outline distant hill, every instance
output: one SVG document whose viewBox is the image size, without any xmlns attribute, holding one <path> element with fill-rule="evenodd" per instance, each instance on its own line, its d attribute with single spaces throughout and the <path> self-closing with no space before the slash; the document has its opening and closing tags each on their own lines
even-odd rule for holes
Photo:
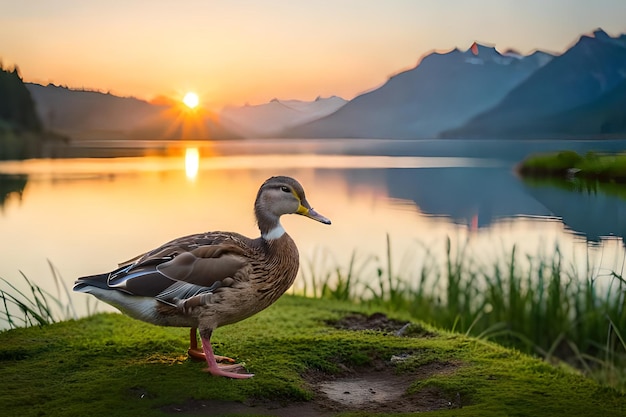
<svg viewBox="0 0 626 417">
<path fill-rule="evenodd" d="M 626 34 L 613 38 L 600 29 L 591 34 L 582 36 L 577 43 L 563 54 L 554 59 L 512 90 L 497 105 L 475 117 L 460 128 L 445 132 L 440 136 L 457 138 L 470 137 L 533 137 L 600 133 L 604 130 L 615 131 L 623 121 L 624 114 L 623 83 L 626 78 Z"/>
<path fill-rule="evenodd" d="M 81 139 L 81 134 L 90 135 L 90 138 L 107 139 L 124 137 L 128 132 L 159 114 L 162 109 L 147 102 L 129 97 L 121 97 L 94 91 L 75 90 L 51 84 L 44 86 L 37 84 L 30 83 L 26 84 L 37 105 L 37 111 L 40 118 L 48 129 L 66 133 L 75 139 Z"/>
<path fill-rule="evenodd" d="M 573 109 L 562 112 L 555 115 L 537 120 L 532 123 L 533 130 L 538 135 L 544 135 L 572 137 L 581 135 L 592 136 L 617 136 L 623 137 L 626 132 L 626 79 L 616 87 L 602 95 L 596 100 Z"/>
<path fill-rule="evenodd" d="M 334 96 L 326 98 L 318 97 L 315 101 L 283 100 L 274 99 L 267 103 L 259 105 L 236 107 L 230 106 L 223 109 L 220 114 L 221 122 L 231 130 L 245 137 L 271 137 L 286 129 L 321 118 L 336 111 L 348 102 L 342 98 Z"/>
<path fill-rule="evenodd" d="M 175 111 L 177 103 L 161 101 L 158 105 L 131 97 L 121 97 L 105 93 L 93 91 L 76 90 L 51 84 L 44 86 L 37 84 L 26 84 L 35 99 L 37 111 L 46 128 L 63 133 L 76 140 L 87 139 L 228 139 L 238 136 L 220 125 L 215 117 L 205 117 L 193 120 L 194 130 L 183 130 L 180 114 Z M 193 136 L 184 137 L 188 133 Z"/>
<path fill-rule="evenodd" d="M 404 138 L 430 138 L 438 135 L 441 131 L 462 125 L 472 117 L 495 105 L 511 90 L 552 59 L 552 55 L 542 52 L 536 52 L 528 57 L 512 52 L 502 54 L 493 48 L 474 43 L 467 51 L 454 50 L 447 53 L 433 53 L 426 55 L 416 67 L 393 76 L 382 86 L 355 98 L 334 113 L 321 119 L 284 131 L 283 136 L 304 137 Z"/>
</svg>

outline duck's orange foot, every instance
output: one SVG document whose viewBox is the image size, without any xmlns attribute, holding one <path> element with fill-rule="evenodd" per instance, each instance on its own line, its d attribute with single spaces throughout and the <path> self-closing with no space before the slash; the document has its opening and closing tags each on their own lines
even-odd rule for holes
<svg viewBox="0 0 626 417">
<path fill-rule="evenodd" d="M 193 360 L 198 361 L 202 361 L 202 362 L 206 361 L 206 357 L 203 351 L 199 349 L 188 348 L 188 356 Z"/>
</svg>

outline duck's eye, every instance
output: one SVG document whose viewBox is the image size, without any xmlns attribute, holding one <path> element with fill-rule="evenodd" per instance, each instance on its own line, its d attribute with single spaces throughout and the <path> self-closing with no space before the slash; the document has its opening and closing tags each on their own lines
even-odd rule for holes
<svg viewBox="0 0 626 417">
<path fill-rule="evenodd" d="M 286 186 L 282 186 L 281 189 L 284 192 L 289 193 L 292 191 Z"/>
</svg>

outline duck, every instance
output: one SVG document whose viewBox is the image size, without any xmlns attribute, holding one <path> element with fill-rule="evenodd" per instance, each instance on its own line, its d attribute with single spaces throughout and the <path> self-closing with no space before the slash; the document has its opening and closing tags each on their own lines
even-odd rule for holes
<svg viewBox="0 0 626 417">
<path fill-rule="evenodd" d="M 295 281 L 299 266 L 299 253 L 295 242 L 286 232 L 280 221 L 282 215 L 297 214 L 328 225 L 332 222 L 313 209 L 307 200 L 302 186 L 296 179 L 286 176 L 272 176 L 260 186 L 254 204 L 254 212 L 260 236 L 252 239 L 236 232 L 212 231 L 177 238 L 119 265 L 111 272 L 81 277 L 76 280 L 73 288 L 76 292 L 89 294 L 113 306 L 130 317 L 160 326 L 190 327 L 189 357 L 206 361 L 208 372 L 213 375 L 241 379 L 254 376 L 231 358 L 215 355 L 211 343 L 211 335 L 216 328 L 241 321 L 267 308 L 280 298 Z M 202 347 L 198 348 L 197 333 L 199 333 Z"/>
</svg>

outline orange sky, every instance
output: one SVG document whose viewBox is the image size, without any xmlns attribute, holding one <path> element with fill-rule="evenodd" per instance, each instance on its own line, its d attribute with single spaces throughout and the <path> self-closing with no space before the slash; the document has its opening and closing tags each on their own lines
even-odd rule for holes
<svg viewBox="0 0 626 417">
<path fill-rule="evenodd" d="M 414 66 L 419 57 L 431 50 L 467 49 L 474 40 L 492 44 L 502 50 L 512 47 L 525 54 L 537 48 L 561 52 L 582 34 L 602 26 L 611 36 L 626 32 L 626 0 L 552 0 L 532 0 L 521 2 L 494 0 L 463 1 L 411 0 L 372 1 L 344 0 L 305 2 L 279 0 L 241 1 L 184 0 L 175 2 L 157 0 L 149 2 L 130 0 L 84 1 L 80 0 L 24 1 L 0 0 L 0 56 L 5 66 L 17 64 L 25 81 L 82 87 L 150 100 L 159 95 L 181 98 L 187 90 L 197 91 L 208 108 L 217 109 L 224 105 L 258 104 L 274 98 L 311 100 L 318 96 L 338 95 L 349 99 L 384 82 L 389 75 Z"/>
</svg>

